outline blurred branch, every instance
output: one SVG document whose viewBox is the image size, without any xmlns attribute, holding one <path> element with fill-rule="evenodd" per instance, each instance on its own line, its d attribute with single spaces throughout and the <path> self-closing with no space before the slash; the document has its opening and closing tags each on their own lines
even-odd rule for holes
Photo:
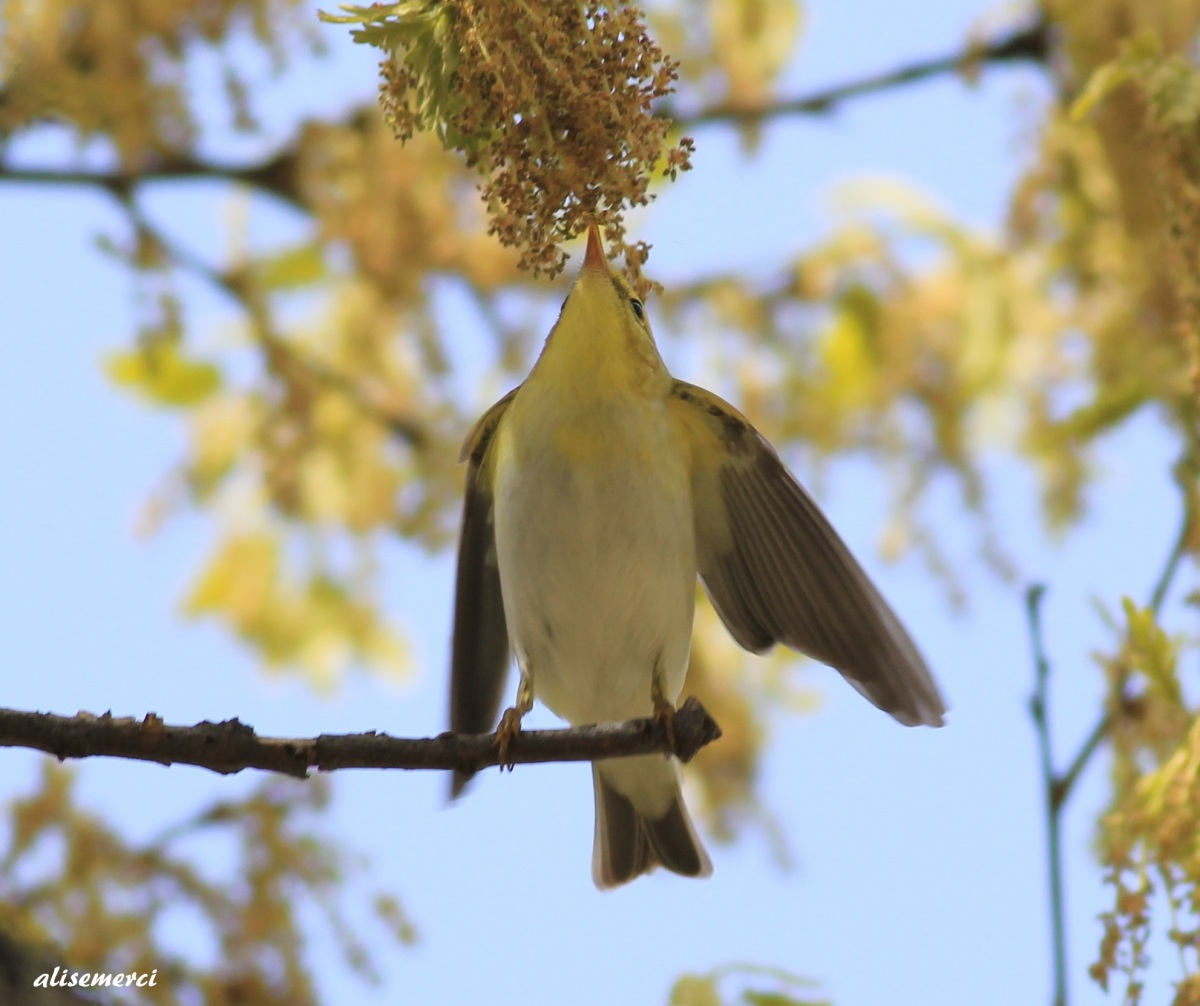
<svg viewBox="0 0 1200 1006">
<path fill-rule="evenodd" d="M 1049 718 L 1049 684 L 1050 666 L 1045 652 L 1040 614 L 1045 587 L 1039 584 L 1027 589 L 1025 600 L 1035 668 L 1035 692 L 1030 704 L 1030 710 L 1037 732 L 1042 780 L 1047 816 L 1047 851 L 1054 950 L 1054 1006 L 1066 1006 L 1067 998 L 1064 903 L 1065 899 L 1062 876 L 1061 821 L 1063 811 L 1082 773 L 1112 729 L 1115 711 L 1111 706 L 1089 733 L 1065 771 L 1060 774 L 1055 772 Z M 1153 614 L 1158 615 L 1176 575 L 1191 538 L 1194 516 L 1191 494 L 1185 491 L 1185 506 L 1178 533 L 1151 594 L 1149 606 Z M 1132 700 L 1122 694 L 1117 699 L 1122 708 Z"/>
<path fill-rule="evenodd" d="M 296 150 L 286 146 L 270 157 L 245 164 L 225 164 L 183 156 L 165 159 L 138 171 L 100 171 L 45 168 L 20 168 L 0 163 L 0 183 L 91 186 L 101 188 L 120 198 L 134 192 L 139 186 L 150 182 L 212 180 L 244 184 L 271 194 L 296 207 L 307 211 L 296 184 Z"/>
<path fill-rule="evenodd" d="M 1029 26 L 988 44 L 972 43 L 957 53 L 909 64 L 820 90 L 808 95 L 754 107 L 715 105 L 686 115 L 667 103 L 660 106 L 657 113 L 684 129 L 716 123 L 748 124 L 791 115 L 826 114 L 850 100 L 949 73 L 968 74 L 984 66 L 1018 62 L 1045 63 L 1049 48 L 1046 22 L 1039 20 Z M 265 191 L 303 210 L 307 210 L 297 186 L 296 149 L 288 145 L 267 158 L 244 164 L 213 162 L 189 156 L 169 157 L 135 172 L 121 170 L 112 172 L 50 168 L 21 168 L 0 163 L 0 183 L 96 186 L 121 196 L 145 183 L 179 181 L 212 180 L 240 183 Z M 356 106 L 341 121 L 354 122 L 375 111 L 373 104 Z"/>
<path fill-rule="evenodd" d="M 427 431 L 420 422 L 383 407 L 359 384 L 299 350 L 289 342 L 271 332 L 262 305 L 251 295 L 251 284 L 245 270 L 219 269 L 204 261 L 170 237 L 146 216 L 130 192 L 118 197 L 133 227 L 143 236 L 152 241 L 171 262 L 199 277 L 234 301 L 254 319 L 252 330 L 270 361 L 286 360 L 288 365 L 307 374 L 315 382 L 336 390 L 345 397 L 364 415 L 388 427 L 395 435 L 415 448 L 426 446 L 429 439 Z"/>
<path fill-rule="evenodd" d="M 719 727 L 694 696 L 681 706 L 669 724 L 652 718 L 555 730 L 520 731 L 511 740 L 502 762 L 496 734 L 460 735 L 446 732 L 434 738 L 402 739 L 372 732 L 348 735 L 322 735 L 315 738 L 263 738 L 237 719 L 216 723 L 205 721 L 192 726 L 169 726 L 151 712 L 143 720 L 82 712 L 73 717 L 0 708 L 0 747 L 32 748 L 63 759 L 105 756 L 164 764 L 188 764 L 228 775 L 252 768 L 305 778 L 313 768 L 322 771 L 356 768 L 458 770 L 468 772 L 499 765 L 592 760 L 662 752 L 689 761 L 700 749 L 721 735 Z"/>
<path fill-rule="evenodd" d="M 1113 726 L 1113 711 L 1109 708 L 1089 733 L 1066 771 L 1055 779 L 1055 798 L 1059 805 L 1066 803 L 1078 779 Z M 1185 510 L 1176 539 L 1168 555 L 1161 573 L 1152 592 L 1149 607 L 1154 614 L 1158 615 L 1173 582 L 1190 539 L 1194 516 L 1189 504 L 1185 504 Z M 1185 499 L 1191 498 L 1185 493 Z"/>
<path fill-rule="evenodd" d="M 137 193 L 148 182 L 214 180 L 248 185 L 271 194 L 308 213 L 309 209 L 304 203 L 296 183 L 296 150 L 287 146 L 267 159 L 244 165 L 221 164 L 187 157 L 170 158 L 136 173 L 14 168 L 0 163 L 0 181 L 54 185 L 89 185 L 105 190 L 121 205 L 135 228 L 156 243 L 173 263 L 197 276 L 255 315 L 255 309 L 248 295 L 245 276 L 233 270 L 222 270 L 210 265 L 173 240 L 147 218 L 137 202 Z M 396 435 L 414 447 L 421 447 L 428 439 L 426 430 L 416 421 L 384 409 L 351 380 L 308 358 L 277 337 L 262 341 L 267 352 L 286 356 L 293 365 L 308 372 L 315 380 L 339 391 L 364 413 L 388 426 Z M 360 109 L 347 116 L 347 121 L 357 121 L 363 115 Z"/>
<path fill-rule="evenodd" d="M 1185 505 L 1185 512 L 1175 541 L 1165 563 L 1159 578 L 1152 592 L 1149 607 L 1156 616 L 1160 613 L 1163 604 L 1173 582 L 1180 563 L 1185 552 L 1192 532 L 1193 514 L 1190 508 Z"/>
<path fill-rule="evenodd" d="M 1049 663 L 1044 649 L 1040 612 L 1045 590 L 1044 585 L 1037 584 L 1028 588 L 1025 595 L 1026 611 L 1032 646 L 1035 671 L 1035 693 L 1029 705 L 1037 732 L 1042 780 L 1047 819 L 1047 847 L 1052 925 L 1054 981 L 1053 1006 L 1067 1006 L 1065 917 L 1065 903 L 1062 872 L 1061 825 L 1063 798 L 1059 795 L 1060 785 L 1055 773 L 1048 711 L 1049 701 Z"/>
<path fill-rule="evenodd" d="M 357 382 L 339 373 L 317 360 L 299 351 L 290 343 L 275 335 L 263 332 L 258 339 L 268 353 L 287 360 L 289 364 L 304 371 L 318 383 L 334 389 L 344 396 L 364 415 L 385 425 L 396 436 L 414 448 L 422 448 L 429 444 L 429 436 L 425 427 L 417 420 L 402 416 L 374 401 L 367 391 Z"/>
<path fill-rule="evenodd" d="M 1033 24 L 1006 37 L 987 44 L 972 43 L 960 52 L 938 58 L 911 63 L 891 70 L 820 90 L 808 95 L 754 107 L 718 105 L 690 114 L 675 114 L 666 106 L 660 113 L 673 119 L 674 125 L 683 130 L 714 123 L 752 124 L 786 116 L 825 114 L 851 99 L 888 90 L 948 73 L 969 74 L 987 64 L 1001 64 L 1019 62 L 1045 63 L 1049 51 L 1048 28 L 1041 19 Z"/>
</svg>

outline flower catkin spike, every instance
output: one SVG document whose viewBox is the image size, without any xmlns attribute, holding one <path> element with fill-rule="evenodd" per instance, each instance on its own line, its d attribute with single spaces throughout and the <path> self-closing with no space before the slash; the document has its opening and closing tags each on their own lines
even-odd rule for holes
<svg viewBox="0 0 1200 1006">
<path fill-rule="evenodd" d="M 491 218 L 491 231 L 522 252 L 521 265 L 535 273 L 557 274 L 567 260 L 560 244 L 597 220 L 615 245 L 623 240 L 622 210 L 650 202 L 649 181 L 657 164 L 669 179 L 690 168 L 691 139 L 668 145 L 669 121 L 652 114 L 652 103 L 672 92 L 678 66 L 652 41 L 640 11 L 633 6 L 559 0 L 409 0 L 399 4 L 344 8 L 345 16 L 322 15 L 325 20 L 356 23 L 355 40 L 385 49 L 381 104 L 398 137 L 405 140 L 419 130 L 433 130 L 447 147 L 460 150 L 482 179 L 481 193 Z M 626 259 L 637 273 L 636 253 Z"/>
</svg>

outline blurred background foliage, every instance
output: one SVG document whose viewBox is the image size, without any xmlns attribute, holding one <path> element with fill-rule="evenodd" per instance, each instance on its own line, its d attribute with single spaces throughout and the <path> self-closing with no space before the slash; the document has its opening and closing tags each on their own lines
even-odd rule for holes
<svg viewBox="0 0 1200 1006">
<path fill-rule="evenodd" d="M 265 781 L 246 799 L 218 802 L 142 844 L 131 844 L 100 819 L 76 806 L 73 773 L 46 760 L 40 790 L 10 806 L 12 838 L 0 861 L 0 940 L 22 940 L 35 947 L 48 942 L 58 956 L 79 971 L 156 974 L 155 985 L 138 989 L 143 1001 L 163 1006 L 189 1001 L 210 1004 L 305 1004 L 318 1002 L 303 953 L 302 906 L 314 904 L 337 941 L 348 966 L 367 982 L 379 979 L 367 949 L 344 913 L 339 887 L 354 866 L 318 822 L 328 801 L 328 780 L 300 788 L 278 779 Z M 229 869 L 216 877 L 198 868 L 186 850 L 188 840 L 205 831 L 230 848 Z M 402 943 L 413 943 L 417 932 L 393 897 L 380 891 L 374 898 L 374 915 Z M 183 914 L 202 924 L 187 953 L 172 944 L 171 928 Z M 22 977 L 5 1002 L 36 1002 L 52 993 Z M 216 951 L 214 963 L 196 954 L 196 941 L 211 942 Z"/>
<path fill-rule="evenodd" d="M 220 620 L 261 657 L 264 668 L 330 688 L 353 666 L 391 675 L 412 670 L 404 636 L 376 595 L 377 545 L 395 534 L 435 551 L 454 543 L 461 486 L 457 446 L 486 401 L 521 379 L 545 332 L 532 320 L 560 291 L 518 266 L 560 269 L 564 245 L 592 214 L 623 242 L 628 210 L 662 194 L 710 130 L 736 131 L 749 158 L 767 119 L 827 110 L 857 91 L 796 103 L 780 98 L 775 81 L 797 52 L 805 14 L 798 0 L 663 0 L 644 16 L 623 8 L 491 0 L 420 0 L 346 13 L 364 42 L 401 48 L 384 58 L 384 115 L 364 79 L 362 104 L 336 119 L 298 119 L 271 156 L 235 163 L 208 155 L 221 137 L 264 130 L 244 64 L 266 58 L 280 76 L 328 34 L 296 0 L 4 0 L 0 12 L 0 182 L 87 185 L 122 207 L 126 228 L 102 237 L 99 251 L 126 265 L 141 324 L 105 363 L 112 383 L 188 431 L 188 449 L 149 497 L 142 526 L 149 532 L 185 510 L 211 518 L 212 548 L 182 601 L 188 615 Z M 696 349 L 716 389 L 738 403 L 779 446 L 818 458 L 863 455 L 886 471 L 892 499 L 879 545 L 889 557 L 916 551 L 959 600 L 961 564 L 923 512 L 932 485 L 953 485 L 974 521 L 976 552 L 1000 577 L 1019 575 L 991 528 L 986 458 L 1002 452 L 1037 473 L 1046 525 L 1068 535 L 1086 513 L 1093 443 L 1141 410 L 1154 410 L 1172 435 L 1185 521 L 1163 583 L 1195 555 L 1200 367 L 1200 73 L 1196 65 L 1198 0 L 1046 0 L 1006 12 L 935 72 L 957 72 L 966 87 L 993 61 L 1020 59 L 1041 67 L 1053 98 L 1039 107 L 1004 234 L 977 234 L 900 180 L 846 187 L 831 231 L 763 276 L 716 271 L 666 288 L 652 306 L 660 340 Z M 175 959 L 154 944 L 152 907 L 131 922 L 123 905 L 131 892 L 151 903 L 173 884 L 227 941 L 262 940 L 280 953 L 274 974 L 202 975 L 184 961 L 173 963 L 206 1003 L 312 1000 L 294 953 L 299 937 L 279 891 L 294 883 L 319 898 L 335 884 L 333 839 L 287 833 L 280 823 L 306 811 L 301 797 L 273 795 L 202 813 L 190 827 L 273 828 L 253 898 L 235 902 L 159 845 L 138 849 L 72 809 L 69 776 L 54 771 L 39 794 L 11 810 L 23 824 L 0 866 L 4 925 L 56 943 L 80 965 L 105 963 L 85 937 L 99 926 L 129 937 L 102 949 L 110 965 Z M 1115 900 L 1093 974 L 1137 999 L 1147 927 L 1169 928 L 1186 968 L 1177 1003 L 1200 1003 L 1197 920 L 1200 903 L 1200 727 L 1178 658 L 1193 642 L 1158 622 L 1159 599 L 1112 617 L 1113 647 L 1101 657 L 1111 691 L 1100 732 L 1114 741 L 1113 802 L 1099 834 Z M 713 833 L 731 840 L 748 824 L 772 825 L 753 788 L 769 698 L 805 708 L 787 657 L 747 664 L 705 607 L 699 617 L 690 683 L 726 730 L 693 767 Z M 148 205 L 154 187 L 193 179 L 229 189 L 226 254 L 207 260 Z M 89 160 L 30 165 L 9 157 L 14 140 L 48 126 L 67 133 Z M 263 200 L 288 207 L 303 228 L 292 244 L 263 250 L 251 239 L 245 207 Z M 237 330 L 203 331 L 191 323 L 186 289 L 196 278 L 222 292 L 240 311 Z M 24 852 L 47 829 L 60 830 L 65 871 L 52 883 L 22 871 Z M 224 105 L 202 111 L 188 75 L 199 52 L 220 65 Z M 482 337 L 466 352 L 438 314 L 447 295 L 470 302 Z M 680 979 L 673 1002 L 722 1002 L 724 973 Z M 639 243 L 626 244 L 626 263 L 652 282 L 655 260 Z M 546 81 L 566 82 L 556 119 L 536 102 Z M 599 127 L 576 149 L 560 139 L 585 118 Z M 101 885 L 75 853 L 83 842 L 108 879 Z M 511 169 L 536 162 L 543 173 L 529 186 Z M 632 85 L 612 90 L 614 65 Z M 903 84 L 900 74 L 860 93 Z"/>
</svg>

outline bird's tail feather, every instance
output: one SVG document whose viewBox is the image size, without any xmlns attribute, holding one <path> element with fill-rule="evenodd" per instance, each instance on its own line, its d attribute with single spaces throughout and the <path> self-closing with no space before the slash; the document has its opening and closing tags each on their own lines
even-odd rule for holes
<svg viewBox="0 0 1200 1006">
<path fill-rule="evenodd" d="M 679 875 L 701 877 L 711 874 L 712 865 L 684 804 L 677 762 L 657 755 L 593 763 L 596 822 L 593 861 L 593 878 L 598 888 L 607 889 L 621 885 L 660 865 Z"/>
</svg>

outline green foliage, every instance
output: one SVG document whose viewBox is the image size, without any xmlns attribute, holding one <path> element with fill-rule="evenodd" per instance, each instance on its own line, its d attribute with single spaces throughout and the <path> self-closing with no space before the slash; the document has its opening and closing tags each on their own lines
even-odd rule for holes
<svg viewBox="0 0 1200 1006">
<path fill-rule="evenodd" d="M 7 848 L 0 848 L 0 927 L 27 942 L 51 940 L 73 967 L 81 970 L 159 973 L 160 982 L 131 992 L 137 1003 L 171 1006 L 181 1002 L 220 1006 L 251 1002 L 257 1006 L 302 1006 L 318 1001 L 305 961 L 297 908 L 312 901 L 339 944 L 348 966 L 364 981 L 378 981 L 376 967 L 345 915 L 341 888 L 347 877 L 347 858 L 320 825 L 329 794 L 325 781 L 267 780 L 242 799 L 221 800 L 142 844 L 130 844 L 97 815 L 79 806 L 73 773 L 45 760 L 40 789 L 4 808 L 11 828 Z M 215 963 L 203 964 L 164 938 L 164 922 L 182 913 L 198 924 L 219 951 Z M 226 843 L 234 852 L 234 865 L 228 876 L 209 876 L 184 852 L 191 838 Z M 375 914 L 396 940 L 413 943 L 416 933 L 393 896 L 375 895 Z"/>
<path fill-rule="evenodd" d="M 178 0 L 169 4 L 138 4 L 122 9 L 102 0 L 4 0 L 0 25 L 0 79 L 5 97 L 0 103 L 0 131 L 7 136 L 49 120 L 67 127 L 81 143 L 93 139 L 104 143 L 126 169 L 137 171 L 161 158 L 191 149 L 198 139 L 199 125 L 188 90 L 185 70 L 188 57 L 202 47 L 221 55 L 230 39 L 242 37 L 264 50 L 277 67 L 284 67 L 306 36 L 311 44 L 312 30 L 300 21 L 300 0 Z M 223 58 L 225 93 L 236 125 L 249 130 L 258 126 L 247 105 L 248 79 L 236 60 Z"/>
<path fill-rule="evenodd" d="M 295 0 L 205 0 L 117 6 L 105 0 L 6 0 L 0 31 L 0 132 L 16 141 L 49 120 L 120 167 L 104 184 L 128 223 L 128 246 L 109 240 L 150 315 L 105 362 L 114 386 L 171 412 L 187 429 L 187 448 L 173 480 L 149 508 L 154 527 L 185 506 L 213 517 L 213 543 L 185 597 L 186 613 L 219 619 L 271 668 L 293 667 L 324 688 L 356 663 L 393 673 L 409 664 L 401 633 L 379 606 L 374 581 L 378 542 L 393 534 L 432 550 L 452 540 L 459 503 L 458 443 L 484 401 L 523 373 L 544 332 L 528 321 L 561 292 L 531 281 L 517 263 L 561 264 L 560 241 L 592 213 L 619 229 L 623 210 L 646 202 L 691 149 L 650 107 L 680 76 L 680 104 L 747 111 L 768 106 L 799 32 L 801 6 L 791 0 L 736 0 L 654 5 L 647 26 L 624 6 L 579 22 L 579 4 L 416 1 L 344 8 L 324 21 L 352 25 L 355 39 L 385 51 L 386 120 L 370 96 L 343 117 L 295 122 L 273 157 L 238 168 L 208 162 L 198 140 L 201 103 L 186 85 L 189 54 L 217 54 L 226 80 L 224 118 L 238 130 L 256 131 L 260 98 L 240 64 L 266 58 L 280 71 L 312 29 L 298 25 Z M 1000 452 L 1040 478 L 1045 523 L 1066 535 L 1083 519 L 1096 484 L 1091 447 L 1147 409 L 1163 417 L 1174 440 L 1181 499 L 1196 513 L 1200 368 L 1200 79 L 1190 47 L 1200 24 L 1195 0 L 1059 0 L 1039 6 L 1055 45 L 1052 101 L 1039 110 L 1004 234 L 980 234 L 901 181 L 873 179 L 839 195 L 827 234 L 758 277 L 730 269 L 674 284 L 652 308 L 661 338 L 696 346 L 729 395 L 787 451 L 801 445 L 819 461 L 854 453 L 878 465 L 888 482 L 891 515 L 881 538 L 889 556 L 917 550 L 955 595 L 965 557 L 924 516 L 930 490 L 950 482 L 975 521 L 977 551 L 1001 572 L 1008 568 L 991 523 L 987 462 Z M 1119 642 L 1102 662 L 1109 681 L 1115 779 L 1100 843 L 1115 897 L 1095 974 L 1105 983 L 1123 971 L 1134 994 L 1145 970 L 1149 927 L 1170 928 L 1183 960 L 1177 1003 L 1200 1003 L 1195 950 L 1197 720 L 1179 676 L 1184 642 L 1154 613 L 1126 603 Z M 262 903 L 208 888 L 167 846 L 136 850 L 71 805 L 66 777 L 48 774 L 43 795 L 16 807 L 19 834 L 0 880 L 41 931 L 98 964 L 97 919 L 121 936 L 111 952 L 137 960 L 151 948 L 155 877 L 208 912 L 221 939 L 275 946 L 299 969 L 294 923 L 280 894 L 291 883 L 313 896 L 331 891 L 335 874 L 281 823 L 296 820 L 277 791 L 195 825 L 266 839 L 270 853 Z M 807 709 L 782 657 L 749 673 L 702 614 L 690 676 L 726 732 L 696 763 L 711 820 L 724 838 L 763 816 L 753 790 L 767 735 L 764 707 Z M 233 228 L 228 253 L 209 264 L 138 201 L 154 178 L 193 175 L 227 186 L 232 200 L 268 198 L 288 205 L 303 233 L 283 247 L 264 249 Z M 679 981 L 675 1004 L 804 1002 L 806 985 L 736 967 Z M 197 332 L 186 316 L 183 277 L 210 283 L 240 312 L 236 332 Z M 452 287 L 476 308 L 485 391 L 443 326 L 444 291 Z M 63 876 L 15 886 L 29 850 L 58 829 L 71 851 Z M 205 976 L 178 962 L 205 996 L 244 978 L 256 992 L 263 975 Z M 146 921 L 116 908 L 116 886 L 151 904 Z M 409 934 L 402 912 L 385 900 L 378 906 L 401 937 Z M 738 128 L 752 142 L 760 123 L 749 113 Z M 612 170 L 601 187 L 586 176 L 598 163 Z M 1193 526 L 1182 553 L 1191 562 L 1200 543 Z M 518 251 L 503 249 L 489 231 L 517 241 Z M 287 989 L 309 994 L 298 972 Z"/>
<path fill-rule="evenodd" d="M 459 151 L 481 180 L 481 197 L 490 210 L 490 232 L 521 252 L 521 267 L 554 276 L 567 260 L 560 246 L 595 220 L 604 225 L 611 242 L 623 238 L 622 211 L 650 202 L 649 179 L 654 170 L 671 179 L 690 168 L 691 139 L 668 146 L 669 123 L 651 113 L 652 102 L 672 92 L 678 66 L 663 54 L 633 6 L 556 0 L 537 4 L 508 0 L 466 0 L 434 4 L 414 1 L 388 6 L 343 8 L 348 14 L 324 19 L 363 25 L 352 33 L 356 41 L 383 48 L 381 102 L 389 125 L 403 142 L 421 131 L 433 131 L 447 148 Z M 651 286 L 639 277 L 648 249 L 641 244 L 624 248 L 641 293 Z"/>
<path fill-rule="evenodd" d="M 407 0 L 392 5 L 376 4 L 367 7 L 340 5 L 342 16 L 319 12 L 320 19 L 327 23 L 360 25 L 350 32 L 356 42 L 380 49 L 402 62 L 412 82 L 409 93 L 412 115 L 411 130 L 435 132 L 446 146 L 463 150 L 469 156 L 475 156 L 485 137 L 469 135 L 452 126 L 463 110 L 464 97 L 456 91 L 456 75 L 461 59 L 461 51 L 452 30 L 454 5 L 434 0 Z"/>
<path fill-rule="evenodd" d="M 1146 973 L 1152 963 L 1147 948 L 1152 929 L 1159 926 L 1178 949 L 1180 971 L 1174 1006 L 1195 1006 L 1200 989 L 1200 861 L 1196 854 L 1196 836 L 1200 834 L 1200 708 L 1188 705 L 1180 680 L 1179 664 L 1184 642 L 1169 636 L 1153 611 L 1139 608 L 1127 598 L 1123 603 L 1125 622 L 1118 650 L 1103 659 L 1113 693 L 1114 800 L 1103 819 L 1102 852 L 1106 880 L 1113 890 L 1113 907 L 1102 915 L 1104 931 L 1099 958 L 1090 972 L 1107 991 L 1117 973 L 1124 977 L 1126 1003 L 1140 1003 Z"/>
<path fill-rule="evenodd" d="M 130 352 L 113 352 L 106 361 L 106 372 L 114 382 L 136 392 L 153 403 L 169 407 L 188 408 L 201 404 L 219 389 L 221 382 L 220 370 L 212 364 L 187 359 L 181 353 L 177 340 L 152 342 Z"/>
<path fill-rule="evenodd" d="M 328 273 L 325 261 L 326 249 L 321 242 L 310 241 L 259 258 L 254 264 L 257 282 L 264 290 L 272 292 L 308 287 L 327 279 Z"/>
<path fill-rule="evenodd" d="M 1120 87 L 1136 80 L 1144 79 L 1157 72 L 1162 63 L 1161 39 L 1154 31 L 1146 31 L 1121 43 L 1121 56 L 1095 68 L 1089 77 L 1083 90 L 1070 106 L 1070 116 L 1073 121 L 1081 121 L 1097 106 L 1108 98 Z"/>
<path fill-rule="evenodd" d="M 734 1006 L 739 1003 L 748 1006 L 830 1006 L 830 1001 L 824 998 L 814 999 L 808 994 L 817 984 L 810 980 L 793 975 L 781 969 L 768 968 L 745 964 L 730 964 L 701 975 L 685 975 L 677 980 L 671 991 L 669 1006 Z"/>
<path fill-rule="evenodd" d="M 1074 123 L 1092 122 L 1108 152 L 1124 230 L 1141 253 L 1141 260 L 1126 273 L 1139 300 L 1142 317 L 1162 333 L 1152 337 L 1175 361 L 1160 353 L 1161 375 L 1144 363 L 1114 368 L 1108 384 L 1108 411 L 1115 422 L 1145 401 L 1163 404 L 1181 431 L 1182 446 L 1175 473 L 1188 521 L 1180 551 L 1195 551 L 1197 444 L 1196 407 L 1200 386 L 1200 293 L 1194 268 L 1200 251 L 1200 74 L 1188 49 L 1200 23 L 1198 5 L 1154 3 L 1138 9 L 1127 26 L 1127 36 L 1099 45 L 1092 25 L 1086 29 L 1082 7 L 1076 12 L 1077 57 L 1088 81 L 1070 109 Z M 1189 704 L 1181 673 L 1181 657 L 1195 642 L 1170 635 L 1155 609 L 1143 609 L 1124 601 L 1125 625 L 1117 651 L 1103 658 L 1111 693 L 1114 796 L 1102 821 L 1101 846 L 1107 881 L 1113 888 L 1113 908 L 1103 915 L 1104 937 L 1092 974 L 1106 990 L 1118 973 L 1124 977 L 1126 1003 L 1140 1003 L 1150 960 L 1147 945 L 1152 930 L 1164 931 L 1179 951 L 1175 1006 L 1200 1004 L 1200 861 L 1195 852 L 1200 829 L 1200 708 Z M 1102 412 L 1104 398 L 1091 409 Z"/>
<path fill-rule="evenodd" d="M 354 659 L 397 674 L 408 667 L 408 653 L 401 639 L 382 624 L 374 607 L 354 598 L 344 586 L 327 576 L 314 574 L 298 584 L 285 575 L 278 540 L 268 533 L 231 536 L 201 575 L 185 605 L 188 615 L 220 615 L 236 627 L 240 635 L 261 651 L 269 667 L 300 665 L 318 682 L 328 686 L 338 681 L 340 674 Z"/>
</svg>

